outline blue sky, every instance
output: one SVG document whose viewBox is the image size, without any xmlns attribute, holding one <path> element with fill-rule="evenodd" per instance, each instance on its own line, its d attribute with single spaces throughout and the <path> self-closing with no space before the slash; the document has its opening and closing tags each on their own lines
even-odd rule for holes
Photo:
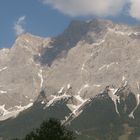
<svg viewBox="0 0 140 140">
<path fill-rule="evenodd" d="M 18 19 L 18 18 L 22 16 L 26 16 L 25 23 L 23 24 L 23 28 L 25 28 L 26 32 L 29 32 L 36 35 L 45 36 L 54 36 L 60 33 L 67 26 L 71 19 L 70 17 L 66 16 L 63 15 L 49 7 L 43 4 L 37 0 L 1 0 L 0 9 L 0 17 L 1 21 L 0 26 L 0 47 L 10 47 L 13 43 L 16 37 L 14 29 L 14 25 Z"/>
<path fill-rule="evenodd" d="M 138 12 L 133 11 L 133 16 L 128 14 L 128 10 L 127 12 L 125 12 L 127 4 L 123 6 L 120 10 L 119 8 L 121 7 L 119 1 L 121 0 L 118 0 L 118 7 L 113 7 L 114 11 L 110 14 L 110 11 L 104 11 L 104 7 L 101 9 L 89 10 L 89 8 L 95 8 L 93 7 L 88 7 L 89 5 L 85 6 L 84 1 L 86 0 L 81 0 L 83 3 L 83 5 L 78 3 L 79 0 L 76 2 L 73 0 L 56 0 L 43 0 L 1 0 L 0 3 L 0 48 L 7 47 L 11 47 L 15 40 L 18 33 L 27 32 L 37 35 L 45 37 L 51 36 L 55 36 L 60 33 L 67 27 L 71 20 L 76 19 L 82 19 L 86 20 L 94 18 L 94 17 L 98 18 L 106 18 L 111 19 L 115 21 L 120 22 L 131 24 L 139 24 L 139 15 L 137 15 Z M 93 3 L 97 1 L 98 0 L 87 0 L 87 4 L 91 2 L 92 1 Z M 17 33 L 15 29 L 15 25 L 17 30 L 19 30 L 19 28 L 24 29 Z M 138 1 L 136 0 L 130 0 L 133 1 Z M 69 3 L 64 3 L 67 1 Z M 100 12 L 98 11 L 103 11 L 104 12 Z M 75 5 L 77 6 L 75 9 Z"/>
</svg>

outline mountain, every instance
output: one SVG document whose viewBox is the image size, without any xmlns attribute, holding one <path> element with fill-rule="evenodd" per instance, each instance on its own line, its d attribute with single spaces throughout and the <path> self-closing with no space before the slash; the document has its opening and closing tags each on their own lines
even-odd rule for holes
<svg viewBox="0 0 140 140">
<path fill-rule="evenodd" d="M 47 118 L 54 117 L 60 119 L 67 127 L 75 132 L 79 140 L 138 140 L 140 137 L 140 105 L 140 53 L 140 26 L 130 26 L 111 22 L 113 21 L 99 19 L 95 19 L 90 21 L 72 21 L 67 29 L 63 33 L 56 37 L 50 38 L 44 38 L 35 36 L 28 33 L 18 36 L 13 46 L 9 49 L 1 49 L 0 52 L 0 135 L 2 139 L 8 139 L 16 137 L 23 137 L 34 128 L 38 127 L 43 120 Z"/>
</svg>

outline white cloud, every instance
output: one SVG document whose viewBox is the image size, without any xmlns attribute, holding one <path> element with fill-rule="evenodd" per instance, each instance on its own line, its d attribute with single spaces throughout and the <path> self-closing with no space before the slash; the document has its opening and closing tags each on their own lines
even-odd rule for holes
<svg viewBox="0 0 140 140">
<path fill-rule="evenodd" d="M 140 0 L 130 0 L 130 11 L 129 12 L 132 17 L 137 19 L 140 20 Z"/>
<path fill-rule="evenodd" d="M 22 34 L 26 31 L 25 30 L 23 27 L 24 21 L 25 23 L 26 16 L 23 16 L 19 17 L 19 18 L 15 24 L 14 27 L 15 33 L 17 36 Z"/>
<path fill-rule="evenodd" d="M 104 16 L 113 16 L 121 12 L 124 6 L 128 0 L 43 0 L 41 1 L 45 4 L 49 4 L 54 8 L 64 13 L 65 14 L 72 16 L 81 16 L 92 15 L 101 17 Z"/>
</svg>

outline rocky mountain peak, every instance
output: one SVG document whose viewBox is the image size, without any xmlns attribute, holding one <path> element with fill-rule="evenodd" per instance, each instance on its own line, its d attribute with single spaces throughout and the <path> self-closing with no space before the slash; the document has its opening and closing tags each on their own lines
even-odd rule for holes
<svg viewBox="0 0 140 140">
<path fill-rule="evenodd" d="M 99 28 L 99 27 L 103 29 L 103 27 L 110 27 L 111 28 L 116 25 L 116 24 L 109 20 L 103 19 L 91 19 L 93 20 L 85 21 L 77 20 L 73 20 L 68 27 L 64 32 L 67 31 L 71 30 L 72 31 L 73 31 L 81 27 L 82 28 L 86 26 L 88 31 L 86 32 L 91 31 L 91 29 L 98 28 Z"/>
<path fill-rule="evenodd" d="M 14 47 L 18 48 L 17 47 L 32 49 L 36 49 L 42 46 L 42 41 L 43 43 L 44 38 L 43 38 L 29 34 L 30 33 L 27 33 L 23 34 L 17 37 L 17 38 L 13 46 Z"/>
<path fill-rule="evenodd" d="M 65 41 L 65 40 L 71 44 L 72 45 L 76 44 L 79 41 L 85 38 L 86 36 L 89 32 L 93 32 L 97 34 L 104 31 L 105 30 L 109 27 L 112 28 L 116 25 L 115 24 L 108 20 L 94 19 L 93 20 L 87 21 L 73 20 L 68 27 L 61 35 L 57 37 L 58 41 L 59 39 L 62 40 L 62 38 L 64 43 Z"/>
<path fill-rule="evenodd" d="M 56 106 L 61 109 L 66 109 L 65 119 L 64 117 L 62 122 L 72 122 L 81 115 L 82 117 L 85 108 L 91 104 L 96 104 L 98 99 L 108 99 L 104 101 L 113 112 L 114 116 L 118 118 L 125 109 L 126 111 L 127 117 L 135 119 L 135 113 L 138 110 L 140 101 L 140 46 L 140 33 L 138 29 L 127 25 L 117 24 L 107 20 L 99 20 L 86 21 L 73 21 L 65 31 L 57 37 L 51 38 L 44 38 L 32 35 L 27 33 L 22 35 L 17 38 L 12 48 L 7 50 L 0 50 L 0 112 L 1 110 L 0 120 L 10 118 L 16 115 L 20 112 L 30 107 L 32 108 L 37 102 L 37 107 L 42 109 L 45 114 L 46 110 L 51 112 L 50 109 Z M 132 98 L 134 105 L 130 105 L 131 109 L 129 109 L 129 105 Z M 4 58 L 1 54 L 3 53 L 7 54 Z M 119 109 L 123 106 L 122 110 Z M 107 104 L 109 100 L 109 104 Z"/>
</svg>

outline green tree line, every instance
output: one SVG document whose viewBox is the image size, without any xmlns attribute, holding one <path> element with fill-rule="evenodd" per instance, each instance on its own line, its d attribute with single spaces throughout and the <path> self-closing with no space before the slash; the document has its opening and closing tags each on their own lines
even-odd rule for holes
<svg viewBox="0 0 140 140">
<path fill-rule="evenodd" d="M 34 130 L 25 136 L 26 137 L 21 139 L 17 138 L 13 139 L 14 140 L 75 140 L 75 137 L 73 132 L 68 130 L 69 129 L 66 129 L 64 125 L 61 124 L 61 122 L 55 119 L 50 119 L 45 121 L 39 126 L 41 127 Z"/>
</svg>

